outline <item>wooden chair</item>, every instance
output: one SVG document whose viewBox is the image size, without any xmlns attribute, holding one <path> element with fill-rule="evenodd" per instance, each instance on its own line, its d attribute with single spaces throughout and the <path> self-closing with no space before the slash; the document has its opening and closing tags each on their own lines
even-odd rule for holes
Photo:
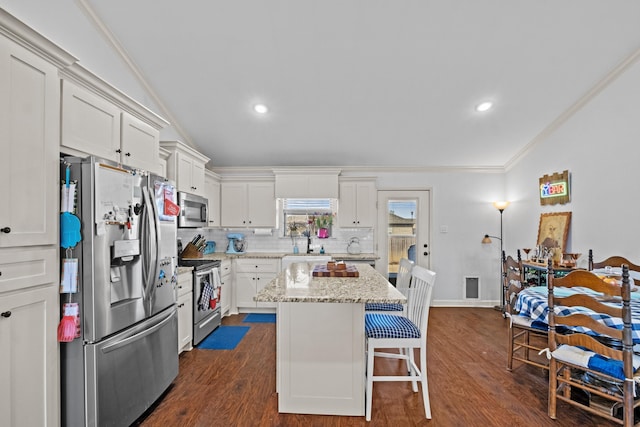
<svg viewBox="0 0 640 427">
<path fill-rule="evenodd" d="M 515 360 L 548 370 L 547 365 L 541 357 L 537 360 L 531 358 L 531 352 L 538 353 L 546 346 L 547 334 L 547 325 L 539 325 L 535 323 L 528 317 L 520 315 L 516 310 L 514 306 L 519 293 L 528 286 L 524 276 L 520 251 L 517 250 L 517 261 L 503 252 L 503 277 L 506 296 L 505 314 L 510 320 L 508 332 L 508 352 L 507 369 L 511 372 Z"/>
<path fill-rule="evenodd" d="M 412 273 L 411 285 L 407 297 L 407 308 L 406 315 L 397 315 L 374 313 L 365 313 L 365 329 L 367 354 L 366 377 L 366 420 L 371 421 L 373 382 L 378 381 L 411 381 L 413 391 L 418 392 L 418 380 L 421 384 L 426 418 L 431 418 L 427 378 L 427 332 L 429 312 L 436 273 L 419 266 L 414 266 Z M 382 357 L 406 360 L 409 375 L 397 376 L 374 375 L 374 357 Z M 420 367 L 415 362 L 414 349 L 419 351 Z M 400 349 L 399 353 L 391 353 L 387 351 L 375 351 L 379 349 Z"/>
<path fill-rule="evenodd" d="M 505 289 L 505 316 L 509 318 L 508 339 L 507 370 L 512 371 L 513 367 L 513 360 L 544 369 L 548 369 L 548 365 L 543 357 L 537 356 L 547 345 L 547 326 L 534 322 L 527 316 L 520 315 L 514 307 L 519 293 L 527 286 L 524 276 L 520 251 L 517 250 L 517 260 L 510 256 L 506 256 L 505 252 L 502 253 L 503 271 L 503 285 Z"/>
<path fill-rule="evenodd" d="M 631 297 L 628 265 L 622 265 L 622 285 L 606 282 L 595 274 L 584 270 L 576 270 L 561 278 L 554 278 L 550 265 L 548 281 L 549 329 L 549 349 L 550 353 L 548 414 L 551 418 L 556 419 L 557 401 L 562 401 L 625 426 L 634 426 L 634 409 L 640 405 L 640 399 L 634 397 L 636 372 L 633 363 L 633 345 L 630 301 Z M 610 316 L 610 324 L 621 324 L 621 330 L 593 319 L 592 314 Z M 559 292 L 560 288 L 588 288 L 601 294 L 580 292 L 567 296 L 566 290 Z M 569 334 L 560 334 L 556 331 L 559 326 L 584 328 Z M 612 385 L 604 389 L 603 384 Z"/>
<path fill-rule="evenodd" d="M 599 269 L 604 268 L 608 266 L 613 267 L 620 267 L 624 264 L 626 264 L 630 271 L 640 272 L 640 265 L 637 265 L 631 262 L 624 257 L 620 256 L 611 256 L 604 260 L 599 262 L 593 262 L 593 250 L 589 248 L 588 259 L 588 270 L 591 271 L 595 269 Z"/>
<path fill-rule="evenodd" d="M 412 271 L 415 264 L 414 262 L 406 258 L 400 258 L 396 283 L 396 288 L 407 298 L 410 284 Z M 378 312 L 379 313 L 396 314 L 403 315 L 406 308 L 406 304 L 386 303 L 367 303 L 364 310 L 368 313 Z"/>
</svg>

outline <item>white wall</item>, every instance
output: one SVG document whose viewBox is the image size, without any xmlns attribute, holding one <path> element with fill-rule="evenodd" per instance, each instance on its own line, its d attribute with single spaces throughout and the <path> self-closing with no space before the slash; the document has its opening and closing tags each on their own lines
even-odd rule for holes
<svg viewBox="0 0 640 427">
<path fill-rule="evenodd" d="M 578 265 L 586 266 L 587 254 L 590 248 L 594 250 L 595 260 L 601 260 L 612 255 L 623 255 L 633 262 L 640 262 L 640 223 L 638 219 L 640 184 L 640 65 L 636 62 L 633 66 L 613 82 L 548 138 L 537 146 L 506 174 L 507 196 L 513 202 L 505 213 L 506 235 L 505 244 L 510 251 L 535 245 L 537 236 L 539 216 L 543 212 L 572 211 L 572 219 L 567 247 L 568 251 L 583 253 Z M 571 202 L 567 204 L 543 207 L 539 204 L 538 189 L 538 178 L 546 174 L 561 172 L 566 169 L 571 173 Z"/>
</svg>

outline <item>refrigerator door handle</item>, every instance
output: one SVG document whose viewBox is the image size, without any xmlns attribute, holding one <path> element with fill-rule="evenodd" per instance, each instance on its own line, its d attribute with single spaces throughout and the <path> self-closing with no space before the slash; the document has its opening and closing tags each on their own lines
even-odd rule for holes
<svg viewBox="0 0 640 427">
<path fill-rule="evenodd" d="M 175 309 L 171 309 L 164 319 L 161 320 L 153 326 L 125 338 L 103 347 L 100 351 L 105 354 L 118 349 L 144 337 L 151 334 L 160 329 L 167 323 L 171 321 L 173 316 L 175 312 Z"/>
<path fill-rule="evenodd" d="M 155 291 L 155 278 L 158 273 L 157 269 L 158 265 L 159 245 L 158 240 L 159 228 L 158 217 L 156 213 L 154 199 L 150 196 L 148 187 L 143 185 L 142 190 L 145 207 L 144 212 L 145 217 L 142 222 L 144 228 L 143 233 L 146 237 L 144 240 L 145 248 L 142 267 L 145 281 L 143 285 L 145 303 L 149 305 L 144 307 L 151 313 Z"/>
</svg>

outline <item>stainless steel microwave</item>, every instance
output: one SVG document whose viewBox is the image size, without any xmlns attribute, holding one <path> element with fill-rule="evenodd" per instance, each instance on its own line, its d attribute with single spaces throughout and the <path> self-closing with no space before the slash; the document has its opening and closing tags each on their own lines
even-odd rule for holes
<svg viewBox="0 0 640 427">
<path fill-rule="evenodd" d="M 178 192 L 178 203 L 180 207 L 180 212 L 178 218 L 178 227 L 185 228 L 199 228 L 208 226 L 207 220 L 208 200 L 200 196 L 194 194 L 183 192 Z"/>
</svg>

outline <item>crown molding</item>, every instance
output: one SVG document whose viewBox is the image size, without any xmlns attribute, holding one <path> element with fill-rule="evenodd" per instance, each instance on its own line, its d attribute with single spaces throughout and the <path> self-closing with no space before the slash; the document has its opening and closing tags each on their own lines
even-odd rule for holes
<svg viewBox="0 0 640 427">
<path fill-rule="evenodd" d="M 76 62 L 77 58 L 58 46 L 0 7 L 0 33 L 10 39 L 34 53 L 48 60 L 59 68 L 65 68 Z"/>
</svg>

